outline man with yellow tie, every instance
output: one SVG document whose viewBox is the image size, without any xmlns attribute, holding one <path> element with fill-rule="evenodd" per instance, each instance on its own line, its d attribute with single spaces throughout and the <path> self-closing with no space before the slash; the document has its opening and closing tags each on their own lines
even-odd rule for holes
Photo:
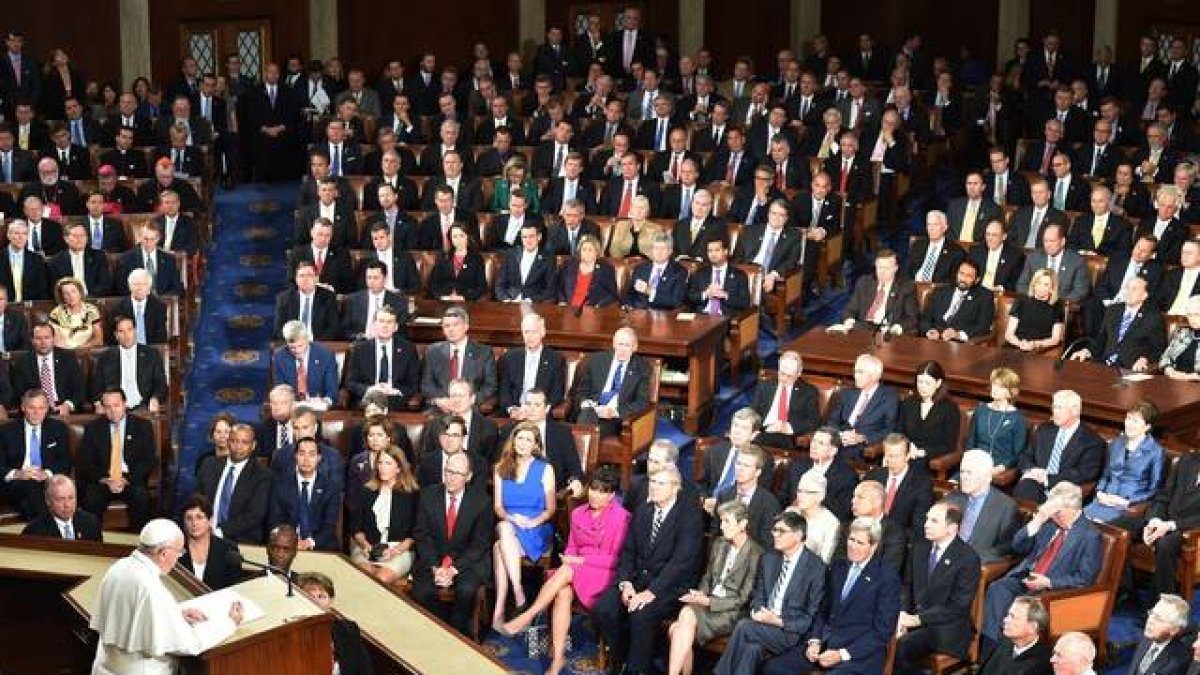
<svg viewBox="0 0 1200 675">
<path fill-rule="evenodd" d="M 1003 218 L 1003 211 L 993 200 L 985 198 L 986 183 L 983 174 L 977 171 L 973 171 L 967 174 L 965 184 L 966 196 L 951 200 L 946 211 L 950 230 L 947 237 L 952 240 L 976 243 L 982 240 L 986 223 L 994 219 Z"/>
<path fill-rule="evenodd" d="M 150 475 L 159 461 L 154 428 L 149 420 L 128 414 L 125 394 L 121 388 L 115 386 L 105 391 L 100 398 L 102 414 L 85 426 L 77 468 L 81 497 L 81 506 L 99 518 L 112 501 L 119 500 L 128 506 L 131 526 L 138 529 L 149 520 L 152 501 L 148 484 Z"/>
<path fill-rule="evenodd" d="M 1092 252 L 1108 257 L 1117 254 L 1130 254 L 1132 247 L 1132 234 L 1128 222 L 1122 217 L 1111 212 L 1112 193 L 1108 187 L 1098 186 L 1091 190 L 1090 203 L 1091 213 L 1083 214 L 1077 218 L 1070 229 L 1068 237 L 1068 246 L 1081 253 Z"/>
</svg>

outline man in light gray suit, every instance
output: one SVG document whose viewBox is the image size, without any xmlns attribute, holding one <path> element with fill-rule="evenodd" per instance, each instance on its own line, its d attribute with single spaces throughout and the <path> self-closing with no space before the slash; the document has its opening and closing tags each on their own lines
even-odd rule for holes
<svg viewBox="0 0 1200 675">
<path fill-rule="evenodd" d="M 422 371 L 421 392 L 429 407 L 444 413 L 450 412 L 452 407 L 448 398 L 448 389 L 451 381 L 458 378 L 468 380 L 473 385 L 478 402 L 486 401 L 497 394 L 497 374 L 492 348 L 469 339 L 470 320 L 467 311 L 463 307 L 453 306 L 445 310 L 442 317 L 442 329 L 446 339 L 429 346 L 425 353 Z"/>
<path fill-rule="evenodd" d="M 361 114 L 378 118 L 381 114 L 381 109 L 379 96 L 375 89 L 365 86 L 365 77 L 361 69 L 355 68 L 349 71 L 347 78 L 348 89 L 338 94 L 334 104 L 339 105 L 345 100 L 354 99 L 358 105 Z M 370 143 L 375 139 L 365 139 L 363 143 Z"/>
<path fill-rule="evenodd" d="M 1043 268 L 1049 268 L 1055 271 L 1058 289 L 1057 298 L 1080 302 L 1091 293 L 1091 283 L 1086 264 L 1082 257 L 1075 251 L 1066 248 L 1066 239 L 1065 226 L 1058 223 L 1051 223 L 1044 227 L 1042 250 L 1035 250 L 1028 255 L 1018 283 L 1017 291 L 1026 295 L 1029 291 L 1029 282 L 1036 271 Z"/>
<path fill-rule="evenodd" d="M 654 101 L 659 95 L 665 95 L 673 100 L 669 92 L 663 90 L 660 84 L 661 74 L 650 68 L 646 68 L 642 78 L 641 85 L 632 91 L 627 98 L 626 115 L 629 120 L 644 120 L 653 118 L 655 114 L 653 107 Z"/>
<path fill-rule="evenodd" d="M 965 452 L 960 464 L 959 489 L 946 498 L 964 513 L 958 535 L 970 544 L 984 564 L 1001 559 L 1009 554 L 1011 541 L 1020 522 L 1018 518 L 1019 507 L 1011 497 L 991 487 L 994 464 L 990 454 L 985 450 L 973 449 Z"/>
</svg>

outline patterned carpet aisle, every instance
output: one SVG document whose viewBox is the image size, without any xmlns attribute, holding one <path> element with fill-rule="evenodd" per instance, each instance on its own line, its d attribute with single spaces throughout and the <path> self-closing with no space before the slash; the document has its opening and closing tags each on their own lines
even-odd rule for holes
<svg viewBox="0 0 1200 675">
<path fill-rule="evenodd" d="M 207 446 L 208 423 L 214 415 L 225 409 L 241 420 L 256 422 L 265 397 L 269 362 L 268 345 L 273 322 L 274 296 L 285 284 L 285 241 L 290 235 L 296 186 L 249 186 L 229 192 L 219 191 L 216 197 L 213 242 L 193 336 L 195 348 L 192 367 L 185 380 L 188 401 L 180 434 L 179 474 L 176 489 L 176 497 L 188 494 L 194 488 L 194 461 Z"/>
</svg>

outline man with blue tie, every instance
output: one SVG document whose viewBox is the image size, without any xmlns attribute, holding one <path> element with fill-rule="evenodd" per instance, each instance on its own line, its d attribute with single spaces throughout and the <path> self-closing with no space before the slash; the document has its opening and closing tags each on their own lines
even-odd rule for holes
<svg viewBox="0 0 1200 675">
<path fill-rule="evenodd" d="M 731 675 L 755 672 L 761 661 L 786 651 L 797 651 L 803 637 L 808 634 L 824 598 L 826 569 L 820 558 L 805 547 L 806 523 L 800 513 L 785 511 L 776 517 L 771 532 L 774 549 L 762 555 L 750 605 L 750 616 L 739 621 L 719 662 L 713 672 L 717 675 Z"/>
<path fill-rule="evenodd" d="M 268 527 L 286 524 L 295 526 L 298 534 L 298 549 L 303 550 L 336 550 L 340 547 L 336 526 L 342 499 L 341 485 L 327 473 L 318 472 L 318 467 L 322 460 L 321 449 L 317 440 L 312 437 L 298 439 L 294 446 L 296 467 L 293 474 L 274 482 L 268 520 Z"/>
<path fill-rule="evenodd" d="M 899 612 L 901 583 L 899 573 L 877 554 L 882 534 L 879 521 L 868 518 L 857 518 L 850 524 L 846 542 L 846 557 L 834 561 L 829 569 L 821 610 L 816 616 L 804 649 L 791 649 L 767 661 L 763 670 L 764 675 L 791 675 L 810 672 L 818 668 L 839 674 L 874 675 L 883 672 L 887 645 L 894 633 Z"/>
<path fill-rule="evenodd" d="M 1123 292 L 1124 302 L 1114 303 L 1107 308 L 1094 344 L 1094 349 L 1084 348 L 1071 355 L 1072 360 L 1092 360 L 1136 372 L 1144 372 L 1157 362 L 1166 346 L 1166 332 L 1161 312 L 1145 304 L 1149 296 L 1147 279 L 1134 275 L 1125 285 Z"/>
<path fill-rule="evenodd" d="M 1082 399 L 1075 391 L 1061 390 L 1053 394 L 1051 420 L 1038 426 L 1033 439 L 1021 454 L 1017 463 L 1021 476 L 1012 493 L 1014 499 L 1040 503 L 1046 498 L 1047 491 L 1063 480 L 1078 485 L 1099 481 L 1106 456 L 1106 445 L 1093 429 L 1081 421 Z"/>
<path fill-rule="evenodd" d="M 55 475 L 72 473 L 72 464 L 68 445 L 69 431 L 62 421 L 49 417 L 50 403 L 46 394 L 40 389 L 28 389 L 21 398 L 21 408 L 24 418 L 9 423 L 0 430 L 0 446 L 3 450 L 3 473 L 0 477 L 0 495 L 10 502 L 15 502 L 23 519 L 28 520 L 47 512 L 44 490 L 46 480 Z"/>
<path fill-rule="evenodd" d="M 576 395 L 579 402 L 576 414 L 576 424 L 599 424 L 601 436 L 614 436 L 620 433 L 621 420 L 634 417 L 649 405 L 649 388 L 650 368 L 643 358 L 635 354 L 638 344 L 636 332 L 626 325 L 614 332 L 611 350 L 590 355 L 581 367 Z"/>
<path fill-rule="evenodd" d="M 204 462 L 197 475 L 197 488 L 214 506 L 214 534 L 234 542 L 259 544 L 263 542 L 271 482 L 271 470 L 253 459 L 256 443 L 255 429 L 245 423 L 234 425 L 231 435 L 229 456 L 223 461 Z"/>
<path fill-rule="evenodd" d="M 655 236 L 651 245 L 650 260 L 637 266 L 632 273 L 632 283 L 625 299 L 625 306 L 635 309 L 675 310 L 684 304 L 687 288 L 687 270 L 671 258 L 673 247 L 670 235 L 662 233 Z"/>
</svg>

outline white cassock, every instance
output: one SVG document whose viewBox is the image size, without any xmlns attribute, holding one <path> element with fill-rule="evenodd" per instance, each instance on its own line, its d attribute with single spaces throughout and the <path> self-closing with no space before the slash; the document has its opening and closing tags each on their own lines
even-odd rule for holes
<svg viewBox="0 0 1200 675">
<path fill-rule="evenodd" d="M 105 575 L 101 587 L 98 607 L 89 625 L 100 635 L 91 675 L 171 675 L 177 671 L 176 655 L 196 655 L 220 643 L 237 629 L 229 617 L 207 617 L 206 634 L 202 634 L 186 622 L 175 598 L 164 584 L 158 566 L 139 551 L 134 551 L 131 555 L 116 562 Z"/>
</svg>

